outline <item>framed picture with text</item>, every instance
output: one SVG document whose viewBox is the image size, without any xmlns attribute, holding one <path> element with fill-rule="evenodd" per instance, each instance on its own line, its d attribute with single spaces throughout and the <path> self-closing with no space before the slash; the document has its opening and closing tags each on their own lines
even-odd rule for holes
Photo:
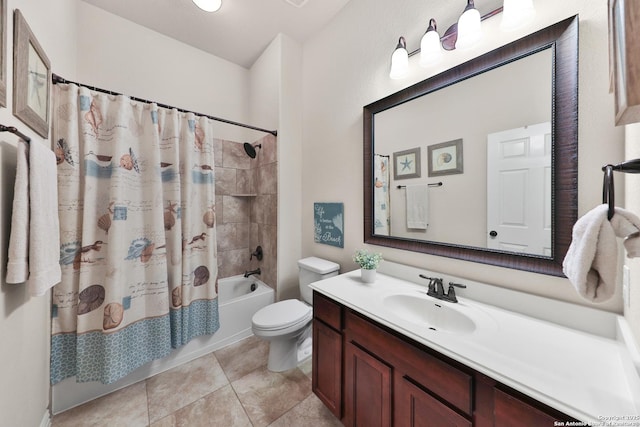
<svg viewBox="0 0 640 427">
<path fill-rule="evenodd" d="M 14 61 L 13 114 L 44 138 L 48 138 L 50 119 L 49 105 L 50 101 L 51 71 L 50 61 L 25 20 L 20 10 L 16 9 L 14 13 Z"/>
</svg>

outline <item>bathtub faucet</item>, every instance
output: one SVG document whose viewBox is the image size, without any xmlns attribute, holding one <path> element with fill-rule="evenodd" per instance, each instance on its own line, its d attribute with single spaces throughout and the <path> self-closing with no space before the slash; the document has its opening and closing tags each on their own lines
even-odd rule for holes
<svg viewBox="0 0 640 427">
<path fill-rule="evenodd" d="M 262 269 L 258 268 L 257 269 L 249 271 L 245 271 L 244 276 L 246 278 L 247 278 L 252 275 L 259 275 L 261 274 L 261 270 Z"/>
</svg>

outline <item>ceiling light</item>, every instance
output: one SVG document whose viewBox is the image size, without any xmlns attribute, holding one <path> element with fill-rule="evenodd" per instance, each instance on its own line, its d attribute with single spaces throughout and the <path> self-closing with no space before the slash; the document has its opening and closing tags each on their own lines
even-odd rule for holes
<svg viewBox="0 0 640 427">
<path fill-rule="evenodd" d="M 464 10 L 458 21 L 457 33 L 457 40 L 455 45 L 456 49 L 467 49 L 472 47 L 482 38 L 481 19 L 480 14 L 474 5 L 474 0 L 468 0 L 467 5 Z"/>
<path fill-rule="evenodd" d="M 390 79 L 399 79 L 406 76 L 408 73 L 408 53 L 406 49 L 406 42 L 404 37 L 400 37 L 397 45 L 395 50 L 392 55 L 391 60 Z"/>
<path fill-rule="evenodd" d="M 421 53 L 420 58 L 420 66 L 427 67 L 433 65 L 439 62 L 442 57 L 442 47 L 439 35 L 437 31 L 436 22 L 434 18 L 430 19 L 428 28 L 421 40 L 420 49 Z"/>
<path fill-rule="evenodd" d="M 222 4 L 222 0 L 193 0 L 194 3 L 201 9 L 207 12 L 214 12 L 220 9 L 220 8 Z"/>
</svg>

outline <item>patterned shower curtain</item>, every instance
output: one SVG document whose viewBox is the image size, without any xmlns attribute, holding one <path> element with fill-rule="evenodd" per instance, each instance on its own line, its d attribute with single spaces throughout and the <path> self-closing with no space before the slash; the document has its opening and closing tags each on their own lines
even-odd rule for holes
<svg viewBox="0 0 640 427">
<path fill-rule="evenodd" d="M 374 228 L 375 226 L 374 234 L 379 235 L 390 235 L 390 204 L 389 183 L 390 179 L 389 164 L 389 156 L 376 154 L 374 157 Z"/>
<path fill-rule="evenodd" d="M 51 384 L 75 375 L 78 382 L 95 381 L 112 383 L 149 361 L 161 358 L 198 335 L 213 334 L 219 327 L 217 292 L 217 263 L 215 222 L 214 161 L 212 127 L 209 119 L 130 100 L 126 97 L 98 94 L 72 84 L 56 84 L 54 88 L 53 134 L 58 167 L 62 282 L 53 289 L 51 360 Z"/>
</svg>

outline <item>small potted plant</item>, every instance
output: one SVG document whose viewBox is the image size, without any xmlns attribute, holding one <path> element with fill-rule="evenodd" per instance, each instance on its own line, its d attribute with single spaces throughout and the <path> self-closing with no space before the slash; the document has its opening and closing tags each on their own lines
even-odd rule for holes
<svg viewBox="0 0 640 427">
<path fill-rule="evenodd" d="M 367 283 L 371 283 L 375 282 L 376 276 L 376 270 L 379 264 L 383 259 L 382 254 L 378 253 L 371 253 L 364 249 L 359 249 L 354 253 L 353 259 L 361 268 L 361 277 L 362 281 Z"/>
</svg>

